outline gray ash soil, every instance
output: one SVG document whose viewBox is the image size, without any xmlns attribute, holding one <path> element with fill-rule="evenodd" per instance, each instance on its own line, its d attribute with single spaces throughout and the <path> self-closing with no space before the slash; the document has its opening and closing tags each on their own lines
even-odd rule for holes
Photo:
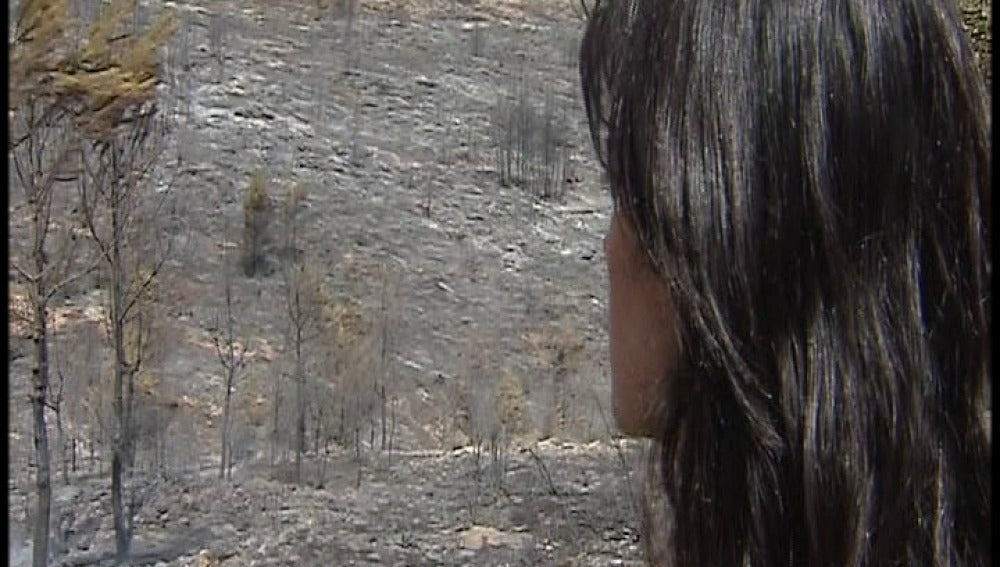
<svg viewBox="0 0 1000 567">
<path fill-rule="evenodd" d="M 240 246 L 244 192 L 253 171 L 262 170 L 270 180 L 274 208 L 291 182 L 308 191 L 298 222 L 305 257 L 332 291 L 371 304 L 379 291 L 378 272 L 382 267 L 397 279 L 394 362 L 401 400 L 398 448 L 420 449 L 434 442 L 421 418 L 446 395 L 450 383 L 467 380 L 468 360 L 480 345 L 488 345 L 491 373 L 504 366 L 519 376 L 527 391 L 551 378 L 539 373 L 538 354 L 525 344 L 525 334 L 555 335 L 568 328 L 584 347 L 579 371 L 589 387 L 579 397 L 606 403 L 603 236 L 610 207 L 588 139 L 574 58 L 581 24 L 573 18 L 515 22 L 478 17 L 434 19 L 400 18 L 372 8 L 352 22 L 328 17 L 317 21 L 291 3 L 217 2 L 209 9 L 189 3 L 175 3 L 182 25 L 166 58 L 164 108 L 175 115 L 163 163 L 173 187 L 162 224 L 174 252 L 161 274 L 170 336 L 159 364 L 162 386 L 201 410 L 196 417 L 211 439 L 211 415 L 220 404 L 219 366 L 208 335 L 221 302 L 225 254 Z M 496 129 L 491 118 L 499 98 L 514 100 L 523 88 L 536 114 L 550 97 L 566 147 L 565 197 L 549 200 L 534 198 L 523 186 L 502 186 L 495 165 Z M 239 331 L 255 348 L 256 375 L 283 372 L 284 319 L 278 221 L 274 219 L 266 275 L 234 280 Z M 94 313 L 102 293 L 92 285 L 69 297 L 64 310 Z M 12 372 L 26 379 L 28 345 L 23 334 L 11 333 Z M 13 222 L 12 239 L 25 237 L 25 226 Z M 11 398 L 13 402 L 27 381 L 15 381 Z M 595 405 L 588 428 L 599 422 Z"/>
<path fill-rule="evenodd" d="M 470 451 L 399 454 L 362 468 L 359 480 L 357 463 L 335 456 L 328 465 L 326 489 L 298 485 L 247 469 L 235 472 L 233 481 L 221 482 L 212 478 L 214 470 L 162 478 L 142 488 L 147 502 L 136 520 L 135 565 L 212 565 L 221 558 L 223 565 L 634 565 L 641 563 L 641 543 L 619 455 L 608 445 L 542 442 L 531 448 L 511 453 L 501 485 L 494 482 L 488 460 L 477 467 Z M 72 486 L 55 488 L 56 524 L 75 527 L 74 531 L 57 530 L 52 544 L 60 551 L 55 565 L 112 565 L 113 540 L 109 495 L 105 480 L 80 478 Z M 636 453 L 634 446 L 621 446 L 622 455 L 630 461 Z M 14 547 L 10 553 L 25 556 L 30 547 Z"/>
<path fill-rule="evenodd" d="M 530 382 L 537 371 L 521 336 L 563 322 L 582 337 L 598 393 L 606 400 L 607 382 L 598 368 L 604 355 L 604 279 L 601 242 L 610 203 L 600 185 L 578 92 L 575 50 L 581 23 L 571 20 L 513 23 L 487 21 L 396 19 L 376 12 L 354 21 L 350 32 L 346 21 L 227 9 L 222 66 L 207 47 L 214 18 L 189 12 L 192 53 L 182 109 L 176 136 L 185 168 L 177 190 L 191 196 L 177 231 L 187 236 L 191 252 L 178 270 L 193 271 L 209 290 L 221 273 L 219 242 L 239 240 L 242 191 L 252 171 L 263 168 L 273 180 L 276 194 L 294 180 L 309 191 L 300 223 L 306 254 L 333 285 L 346 286 L 338 275 L 346 257 L 370 269 L 385 265 L 399 278 L 395 330 L 400 381 L 435 398 L 441 380 L 462 379 L 471 337 L 491 345 L 492 354 Z M 495 165 L 496 134 L 491 119 L 498 97 L 515 97 L 523 84 L 531 94 L 529 100 L 540 114 L 547 92 L 558 110 L 569 150 L 565 198 L 549 201 L 532 198 L 522 186 L 501 187 Z M 242 282 L 248 325 L 276 342 L 280 333 L 282 277 L 276 275 Z M 419 447 L 430 441 L 414 426 L 408 440 Z M 210 311 L 187 304 L 195 318 Z M 370 296 L 375 277 L 363 281 Z M 405 413 L 421 414 L 420 406 Z"/>
</svg>

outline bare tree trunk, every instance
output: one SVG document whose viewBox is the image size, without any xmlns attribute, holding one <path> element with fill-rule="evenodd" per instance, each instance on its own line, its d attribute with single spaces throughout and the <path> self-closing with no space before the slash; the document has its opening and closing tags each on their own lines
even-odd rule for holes
<svg viewBox="0 0 1000 567">
<path fill-rule="evenodd" d="M 34 347 L 31 402 L 35 458 L 37 463 L 36 480 L 37 512 L 35 516 L 33 561 L 36 566 L 47 565 L 51 489 L 51 453 L 45 412 L 53 401 L 49 398 L 50 380 L 50 331 L 47 321 L 49 302 L 55 293 L 88 270 L 75 275 L 71 274 L 76 253 L 73 246 L 63 241 L 64 248 L 54 248 L 46 242 L 53 228 L 53 205 L 61 206 L 55 213 L 58 217 L 66 201 L 54 199 L 57 175 L 65 165 L 73 139 L 65 124 L 65 114 L 43 96 L 31 92 L 26 104 L 18 110 L 18 118 L 8 122 L 9 129 L 20 142 L 10 145 L 9 149 L 18 182 L 24 194 L 31 221 L 30 246 L 23 257 L 24 265 L 12 257 L 11 267 L 27 284 L 32 311 L 26 318 L 32 326 Z"/>
<path fill-rule="evenodd" d="M 346 442 L 345 433 L 345 417 L 346 409 L 343 401 L 340 408 L 339 422 L 338 433 L 338 438 L 342 442 Z"/>
<path fill-rule="evenodd" d="M 65 429 L 63 419 L 63 402 L 65 387 L 65 377 L 59 359 L 55 359 L 56 372 L 58 387 L 53 395 L 50 396 L 49 405 L 55 415 L 57 432 L 57 445 L 59 449 L 59 457 L 64 485 L 69 485 L 69 457 L 68 453 Z"/>
<path fill-rule="evenodd" d="M 220 435 L 220 455 L 219 478 L 226 479 L 226 471 L 231 470 L 232 462 L 230 434 L 231 430 L 231 400 L 237 372 L 244 367 L 247 348 L 245 344 L 237 348 L 237 344 L 232 292 L 232 277 L 228 265 L 224 275 L 224 298 L 225 304 L 222 315 L 225 319 L 224 323 L 217 320 L 216 328 L 220 334 L 214 337 L 214 342 L 217 354 L 224 371 L 225 377 L 224 383 L 225 389 L 223 411 L 223 420 Z"/>
<path fill-rule="evenodd" d="M 124 325 L 124 277 L 122 261 L 122 245 L 124 237 L 119 207 L 112 206 L 110 211 L 111 215 L 112 230 L 110 238 L 110 272 L 109 301 L 111 309 L 112 340 L 115 353 L 114 378 L 112 407 L 115 419 L 112 447 L 112 511 L 116 545 L 116 555 L 119 561 L 125 561 L 128 557 L 130 545 L 130 537 L 127 526 L 123 480 L 124 467 L 127 460 L 127 438 L 129 426 L 125 395 L 125 383 L 128 370 L 125 348 Z M 111 203 L 118 203 L 120 198 L 116 163 L 111 166 L 115 169 L 111 190 Z"/>
<path fill-rule="evenodd" d="M 142 191 L 143 176 L 150 171 L 157 154 L 156 147 L 146 145 L 161 139 L 165 134 L 154 112 L 135 117 L 126 131 L 127 139 L 114 138 L 86 142 L 83 149 L 85 174 L 81 176 L 81 200 L 88 229 L 101 254 L 109 283 L 107 300 L 109 315 L 110 338 L 114 354 L 111 437 L 112 513 L 118 561 L 125 561 L 129 557 L 137 501 L 126 502 L 125 480 L 135 468 L 136 444 L 134 425 L 135 401 L 135 378 L 145 362 L 146 337 L 150 324 L 147 308 L 151 286 L 167 258 L 167 252 L 160 252 L 148 273 L 143 273 L 138 262 L 134 264 L 126 255 L 139 235 L 129 230 L 137 221 L 136 212 L 143 198 Z M 106 215 L 110 223 L 105 233 L 100 219 Z"/>
<path fill-rule="evenodd" d="M 318 455 L 317 478 L 317 488 L 321 489 L 325 487 L 327 471 L 329 464 L 329 453 L 324 448 L 323 452 Z M 323 445 L 326 445 L 325 440 Z"/>
<path fill-rule="evenodd" d="M 306 421 L 305 423 L 306 412 L 304 390 L 305 372 L 304 372 L 302 356 L 302 333 L 297 330 L 296 335 L 296 398 L 297 410 L 295 460 L 296 480 L 297 484 L 301 482 L 301 472 L 302 456 L 306 447 L 305 435 L 306 429 Z"/>
<path fill-rule="evenodd" d="M 226 373 L 223 412 L 223 421 L 221 429 L 220 463 L 219 478 L 224 479 L 231 460 L 230 447 L 231 398 L 237 363 L 235 359 L 232 314 L 230 289 L 228 285 L 226 291 L 227 299 L 228 327 L 228 359 L 222 362 Z"/>
<path fill-rule="evenodd" d="M 307 415 L 309 408 L 309 403 L 306 397 L 306 343 L 318 337 L 319 318 L 317 313 L 320 308 L 321 293 L 318 288 L 317 276 L 303 263 L 297 263 L 285 268 L 286 311 L 290 325 L 288 338 L 289 344 L 294 351 L 295 407 L 295 438 L 294 442 L 296 482 L 301 482 L 302 476 L 301 472 L 303 456 L 307 448 Z M 294 216 L 294 193 L 290 192 L 286 208 L 287 214 L 286 219 L 290 232 L 288 239 L 293 254 L 297 254 L 297 241 Z"/>
<path fill-rule="evenodd" d="M 47 292 L 42 275 L 47 267 L 45 248 L 45 237 L 48 230 L 48 205 L 51 201 L 51 194 L 47 192 L 42 196 L 37 190 L 33 197 L 47 199 L 49 203 L 31 202 L 34 206 L 34 234 L 32 254 L 36 277 L 34 281 L 34 328 L 35 366 L 33 370 L 33 391 L 32 401 L 35 457 L 37 462 L 36 485 L 37 500 L 34 529 L 33 562 L 34 567 L 42 567 L 48 564 L 49 535 L 51 500 L 50 450 L 45 412 L 49 385 L 49 343 L 47 314 Z"/>
<path fill-rule="evenodd" d="M 277 444 L 279 428 L 280 391 L 281 374 L 280 372 L 275 375 L 273 393 L 273 404 L 271 436 L 270 462 L 272 469 L 275 465 L 277 454 Z"/>
<path fill-rule="evenodd" d="M 319 317 L 317 312 L 321 307 L 317 278 L 304 263 L 296 263 L 285 267 L 285 304 L 289 325 L 287 338 L 294 357 L 295 402 L 294 429 L 295 476 L 297 484 L 302 478 L 301 472 L 303 456 L 307 448 L 307 414 L 309 406 L 306 397 L 306 343 L 318 336 Z M 286 208 L 286 224 L 290 232 L 287 241 L 293 254 L 297 254 L 297 244 L 294 214 L 294 193 L 290 192 Z"/>
<path fill-rule="evenodd" d="M 317 404 L 316 414 L 314 420 L 314 435 L 313 439 L 314 449 L 314 453 L 319 457 L 322 428 L 322 421 L 323 413 L 321 404 Z"/>
<path fill-rule="evenodd" d="M 51 457 L 45 418 L 49 382 L 47 306 L 54 292 L 90 270 L 59 280 L 68 275 L 56 272 L 46 256 L 45 236 L 50 226 L 54 186 L 71 178 L 82 179 L 78 164 L 67 164 L 70 148 L 77 149 L 79 133 L 94 134 L 106 123 L 96 119 L 94 101 L 100 101 L 100 118 L 110 118 L 110 131 L 122 122 L 125 111 L 115 119 L 104 110 L 120 106 L 140 107 L 155 97 L 154 80 L 146 87 L 136 87 L 131 78 L 120 81 L 93 81 L 100 87 L 85 89 L 59 87 L 59 76 L 105 72 L 109 69 L 123 67 L 120 61 L 146 61 L 149 49 L 159 47 L 155 36 L 170 22 L 162 19 L 150 42 L 138 42 L 135 49 L 114 50 L 96 34 L 86 49 L 93 49 L 95 40 L 109 56 L 102 69 L 82 68 L 77 38 L 73 33 L 75 18 L 56 9 L 58 17 L 22 18 L 38 10 L 20 7 L 16 25 L 32 22 L 30 30 L 20 29 L 12 36 L 10 66 L 13 71 L 9 121 L 26 116 L 25 131 L 11 137 L 9 148 L 22 185 L 34 210 L 35 236 L 32 257 L 36 273 L 31 275 L 17 269 L 32 285 L 34 291 L 36 364 L 34 369 L 32 403 L 35 448 L 38 465 L 36 484 L 40 501 L 36 518 L 33 560 L 37 567 L 47 564 L 51 485 Z M 116 530 L 121 524 L 121 468 L 129 440 L 126 426 L 129 409 L 121 398 L 125 358 L 120 350 L 116 354 L 115 382 L 118 387 L 114 401 L 118 426 L 115 431 L 113 497 L 117 504 L 115 519 Z M 115 338 L 120 342 L 124 303 L 121 297 L 113 298 L 117 303 L 110 308 Z M 67 273 L 75 259 L 75 235 L 67 233 L 65 256 Z M 120 10 L 106 10 L 109 19 L 101 20 L 104 25 L 114 25 Z M 72 230 L 75 210 L 63 217 L 61 225 Z M 141 69 L 136 76 L 156 71 L 155 65 L 137 64 Z M 30 168 L 16 155 L 20 151 L 28 151 Z M 131 138 L 134 147 L 145 143 L 145 136 Z M 45 148 L 47 141 L 58 146 Z M 56 204 L 65 205 L 67 201 L 59 199 Z M 60 430 L 60 443 L 66 440 Z M 125 44 L 116 36 L 117 45 Z"/>
<path fill-rule="evenodd" d="M 136 371 L 127 358 L 124 377 L 125 392 L 124 397 L 124 417 L 123 421 L 124 425 L 124 447 L 127 467 L 126 471 L 130 476 L 132 471 L 136 468 L 136 443 L 134 427 L 134 412 L 135 398 L 134 391 Z M 123 320 L 123 329 L 126 324 Z M 138 332 L 141 332 L 141 324 Z"/>
<path fill-rule="evenodd" d="M 226 422 L 226 417 L 224 409 L 223 423 L 220 434 L 221 437 L 220 442 L 220 460 L 218 478 L 221 480 L 225 479 L 225 475 L 227 464 L 227 434 L 225 420 Z"/>
<path fill-rule="evenodd" d="M 385 452 L 387 443 L 387 402 L 386 398 L 385 385 L 381 383 L 379 392 L 381 408 L 381 450 Z"/>
<path fill-rule="evenodd" d="M 231 458 L 229 447 L 230 412 L 231 402 L 231 397 L 233 377 L 233 370 L 229 370 L 226 379 L 226 390 L 224 398 L 223 417 L 223 421 L 221 431 L 221 448 L 219 478 L 224 479 L 226 470 L 229 465 Z"/>
<path fill-rule="evenodd" d="M 130 239 L 128 227 L 139 189 L 138 182 L 129 174 L 137 165 L 139 148 L 122 146 L 118 139 L 97 143 L 92 149 L 98 160 L 95 169 L 88 169 L 81 202 L 86 208 L 87 225 L 102 254 L 109 282 L 108 297 L 110 337 L 114 354 L 112 405 L 113 418 L 111 451 L 112 513 L 116 545 L 116 556 L 119 561 L 127 561 L 130 551 L 134 510 L 126 500 L 125 476 L 130 475 L 135 465 L 135 444 L 133 423 L 135 392 L 135 377 L 142 363 L 143 333 L 147 326 L 142 307 L 143 295 L 157 273 L 158 267 L 154 268 L 137 289 L 131 290 L 128 281 L 128 266 L 125 255 Z M 93 191 L 100 195 L 100 204 L 110 217 L 109 233 L 101 236 L 96 226 L 96 218 L 87 194 Z M 127 329 L 135 332 L 134 344 L 128 346 L 126 338 Z M 134 351 L 130 361 L 129 348 Z M 134 307 L 137 313 L 128 315 Z M 137 128 L 145 127 L 137 121 Z"/>
<path fill-rule="evenodd" d="M 36 328 L 34 336 L 36 365 L 34 369 L 34 395 L 32 401 L 34 421 L 34 445 L 37 463 L 36 482 L 37 503 L 34 528 L 33 567 L 45 567 L 48 563 L 48 553 L 51 498 L 50 452 L 45 415 L 46 397 L 48 386 L 48 356 L 47 311 L 44 301 L 40 301 L 35 305 Z"/>
<path fill-rule="evenodd" d="M 388 445 L 390 453 L 392 442 L 390 438 L 388 409 L 389 397 L 387 391 L 386 384 L 393 384 L 394 374 L 391 361 L 391 355 L 395 348 L 393 331 L 394 327 L 396 290 L 394 277 L 387 267 L 383 265 L 380 271 L 380 280 L 381 284 L 379 304 L 379 345 L 378 368 L 375 379 L 380 406 L 381 436 L 381 450 L 385 451 Z"/>
<path fill-rule="evenodd" d="M 168 433 L 165 431 L 156 439 L 153 450 L 156 466 L 155 470 L 157 475 L 164 477 L 168 474 L 168 463 L 166 457 L 166 449 Z"/>
<path fill-rule="evenodd" d="M 391 425 L 388 450 L 391 455 L 393 449 L 396 430 L 396 399 L 394 395 L 391 406 Z"/>
<path fill-rule="evenodd" d="M 226 479 L 232 481 L 233 457 L 233 449 L 231 439 L 229 445 L 227 449 L 228 461 L 227 459 Z"/>
<path fill-rule="evenodd" d="M 360 436 L 361 432 L 360 431 L 360 426 L 356 426 L 354 432 L 354 438 L 355 454 L 358 459 L 361 455 Z"/>
<path fill-rule="evenodd" d="M 55 404 L 54 411 L 56 419 L 57 433 L 57 442 L 59 449 L 63 481 L 65 485 L 69 485 L 69 459 L 65 431 L 62 417 L 61 404 Z"/>
</svg>

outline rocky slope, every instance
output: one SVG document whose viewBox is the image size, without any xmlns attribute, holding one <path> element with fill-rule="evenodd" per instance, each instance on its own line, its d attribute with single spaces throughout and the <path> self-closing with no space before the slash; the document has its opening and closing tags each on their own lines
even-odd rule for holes
<svg viewBox="0 0 1000 567">
<path fill-rule="evenodd" d="M 361 466 L 347 457 L 334 457 L 326 464 L 324 488 L 296 484 L 263 470 L 237 469 L 231 482 L 216 480 L 214 468 L 160 477 L 143 483 L 140 493 L 144 503 L 136 521 L 133 564 L 163 566 L 247 565 L 638 565 L 641 558 L 636 512 L 630 502 L 629 472 L 637 453 L 635 446 L 542 442 L 507 454 L 502 478 L 488 456 L 477 462 L 470 450 L 400 454 Z M 112 565 L 113 536 L 108 487 L 105 477 L 75 477 L 71 485 L 55 488 L 53 547 L 57 565 Z M 10 556 L 12 566 L 30 564 L 30 544 L 23 536 L 23 518 L 17 511 L 23 495 L 14 492 L 9 517 L 12 529 Z M 318 463 L 310 460 L 306 469 L 315 474 Z"/>
</svg>

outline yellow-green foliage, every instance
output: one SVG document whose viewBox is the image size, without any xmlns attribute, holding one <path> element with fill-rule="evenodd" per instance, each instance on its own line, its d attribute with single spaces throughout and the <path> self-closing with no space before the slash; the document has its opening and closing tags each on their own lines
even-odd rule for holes
<svg viewBox="0 0 1000 567">
<path fill-rule="evenodd" d="M 498 388 L 498 405 L 500 412 L 500 418 L 505 431 L 511 435 L 523 434 L 525 427 L 524 417 L 526 404 L 526 395 L 520 379 L 513 371 L 505 367 L 501 373 Z"/>
<path fill-rule="evenodd" d="M 288 283 L 294 286 L 294 294 L 298 297 L 298 301 L 305 311 L 301 315 L 315 321 L 313 310 L 320 310 L 329 301 L 320 276 L 312 264 L 302 262 L 294 266 L 292 277 Z"/>
<path fill-rule="evenodd" d="M 258 170 L 252 175 L 250 183 L 244 196 L 244 256 L 243 261 L 245 274 L 250 277 L 254 276 L 261 267 L 264 257 L 264 249 L 270 202 L 266 177 L 262 171 Z"/>
<path fill-rule="evenodd" d="M 17 18 L 14 37 L 9 46 L 9 65 L 10 79 L 8 84 L 11 110 L 16 111 L 29 95 L 45 89 L 46 79 L 58 69 L 68 50 L 70 35 L 67 31 L 69 26 L 70 0 L 23 0 Z"/>
<path fill-rule="evenodd" d="M 65 109 L 72 111 L 91 134 L 102 134 L 118 125 L 128 110 L 136 108 L 156 98 L 155 86 L 160 72 L 158 57 L 159 48 L 165 44 L 176 27 L 174 19 L 165 13 L 146 29 L 133 33 L 131 25 L 137 10 L 137 0 L 110 0 L 81 42 L 76 39 L 82 35 L 83 23 L 74 18 L 70 0 L 23 0 L 17 17 L 16 34 L 10 45 L 10 73 L 9 90 L 11 110 L 16 112 L 21 104 L 43 97 Z"/>
<path fill-rule="evenodd" d="M 339 300 L 326 302 L 323 307 L 324 317 L 333 335 L 332 339 L 335 343 L 334 349 L 339 352 L 351 351 L 357 348 L 371 332 L 371 317 L 365 310 L 360 301 L 352 297 L 344 297 Z"/>
<path fill-rule="evenodd" d="M 284 204 L 284 214 L 288 217 L 294 217 L 299 208 L 307 196 L 307 188 L 302 184 L 293 182 L 288 186 L 285 197 Z"/>
<path fill-rule="evenodd" d="M 549 326 L 541 330 L 526 331 L 521 338 L 529 347 L 534 357 L 536 365 L 544 372 L 554 371 L 573 372 L 577 370 L 584 347 L 584 342 L 578 331 L 568 318 L 557 326 Z"/>
<path fill-rule="evenodd" d="M 246 193 L 244 203 L 244 210 L 248 220 L 254 215 L 262 212 L 267 209 L 269 201 L 267 181 L 263 171 L 257 170 L 252 175 L 251 180 Z"/>
<path fill-rule="evenodd" d="M 153 371 L 146 369 L 140 371 L 136 376 L 134 386 L 135 392 L 140 395 L 144 395 L 151 398 L 157 398 L 160 394 L 161 379 Z"/>
</svg>

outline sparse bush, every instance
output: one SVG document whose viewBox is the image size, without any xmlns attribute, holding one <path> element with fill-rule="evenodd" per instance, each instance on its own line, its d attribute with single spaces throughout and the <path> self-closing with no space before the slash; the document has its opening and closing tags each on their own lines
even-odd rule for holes
<svg viewBox="0 0 1000 567">
<path fill-rule="evenodd" d="M 557 111 L 555 98 L 551 90 L 547 90 L 541 112 L 529 98 L 533 89 L 526 81 L 521 84 L 516 103 L 500 96 L 492 112 L 492 117 L 496 162 L 500 182 L 502 186 L 518 185 L 534 197 L 545 200 L 560 200 L 565 192 L 566 180 L 569 175 L 568 144 L 562 133 L 567 130 L 565 112 Z"/>
<path fill-rule="evenodd" d="M 372 332 L 377 352 L 374 358 L 376 367 L 373 373 L 373 389 L 376 393 L 379 403 L 379 418 L 381 431 L 380 440 L 380 450 L 388 450 L 391 454 L 395 433 L 395 413 L 397 382 L 396 370 L 393 362 L 396 349 L 396 329 L 398 324 L 399 276 L 386 265 L 382 263 L 378 269 L 378 298 Z"/>
<path fill-rule="evenodd" d="M 237 421 L 235 418 L 229 437 L 229 443 L 227 448 L 228 458 L 226 475 L 228 479 L 232 479 L 232 470 L 235 463 L 244 463 L 251 460 L 255 454 L 256 440 L 254 434 L 251 428 L 243 422 Z"/>
<path fill-rule="evenodd" d="M 469 342 L 466 384 L 455 401 L 462 405 L 457 414 L 464 417 L 463 430 L 472 443 L 476 479 L 481 479 L 483 452 L 489 455 L 488 478 L 494 487 L 502 486 L 507 467 L 508 449 L 514 433 L 522 427 L 523 408 L 525 396 L 519 380 L 515 374 L 506 370 L 498 377 L 495 373 L 496 366 L 491 359 L 488 341 L 480 337 Z"/>
<path fill-rule="evenodd" d="M 583 339 L 571 322 L 567 321 L 561 325 L 540 331 L 526 333 L 523 338 L 533 353 L 536 367 L 543 378 L 542 383 L 532 392 L 535 410 L 535 425 L 541 438 L 557 435 L 570 436 L 580 429 L 581 421 L 586 419 L 587 400 L 578 395 L 583 389 L 579 381 L 579 373 L 584 346 Z"/>
<path fill-rule="evenodd" d="M 287 187 L 284 204 L 286 212 L 293 212 L 298 210 L 305 201 L 308 196 L 308 189 L 304 184 L 293 182 Z"/>
<path fill-rule="evenodd" d="M 439 374 L 434 382 L 442 388 L 438 395 L 433 397 L 428 396 L 431 405 L 428 409 L 431 414 L 430 423 L 432 433 L 435 437 L 440 448 L 446 450 L 451 450 L 466 446 L 470 442 L 466 433 L 469 426 L 468 404 L 467 400 L 468 394 L 464 381 L 458 378 Z"/>
<path fill-rule="evenodd" d="M 484 25 L 475 24 L 470 33 L 470 40 L 471 54 L 475 57 L 480 57 L 484 55 L 485 39 Z"/>
<path fill-rule="evenodd" d="M 168 443 L 167 430 L 177 414 L 179 406 L 178 401 L 163 391 L 160 382 L 154 374 L 145 371 L 136 380 L 137 394 L 133 411 L 136 470 L 144 470 L 148 473 L 159 474 L 166 472 L 169 460 L 168 453 L 171 448 Z"/>
<path fill-rule="evenodd" d="M 252 176 L 251 181 L 247 188 L 244 200 L 243 270 L 247 277 L 253 277 L 262 271 L 265 265 L 265 248 L 267 240 L 267 230 L 270 218 L 270 199 L 268 193 L 267 181 L 263 172 L 258 170 Z"/>
<path fill-rule="evenodd" d="M 334 16 L 338 18 L 342 18 L 346 19 L 349 30 L 358 14 L 359 0 L 329 0 L 329 5 L 334 11 Z"/>
<path fill-rule="evenodd" d="M 226 56 L 225 51 L 225 46 L 230 24 L 228 17 L 224 14 L 215 13 L 210 16 L 208 29 L 209 39 L 209 51 L 216 65 L 217 76 L 217 80 L 221 81 L 223 76 Z"/>
<path fill-rule="evenodd" d="M 313 341 L 322 336 L 324 329 L 322 311 L 324 307 L 330 300 L 318 272 L 308 263 L 301 261 L 285 267 L 283 272 L 284 280 L 285 307 L 288 354 L 293 365 L 293 377 L 295 385 L 295 446 L 295 457 L 297 469 L 301 464 L 303 455 L 307 448 L 307 416 L 310 403 L 307 394 L 307 383 L 314 379 L 313 348 Z"/>
<path fill-rule="evenodd" d="M 293 182 L 287 187 L 282 204 L 280 217 L 282 222 L 281 232 L 283 241 L 278 254 L 285 263 L 296 264 L 302 260 L 302 252 L 299 240 L 301 230 L 299 213 L 308 194 L 306 186 L 300 183 Z"/>
<path fill-rule="evenodd" d="M 258 365 L 254 364 L 253 356 L 248 356 L 246 368 L 242 381 L 245 387 L 238 389 L 235 393 L 236 398 L 235 403 L 234 421 L 238 421 L 250 428 L 258 428 L 267 425 L 271 408 L 267 399 L 263 394 L 267 388 L 266 379 L 271 373 L 260 372 Z"/>
<path fill-rule="evenodd" d="M 492 376 L 484 375 L 486 369 L 480 366 L 474 367 L 467 378 L 470 388 L 465 401 L 467 405 L 466 411 L 469 418 L 466 432 L 472 443 L 475 459 L 475 471 L 478 476 L 481 469 L 480 461 L 483 449 L 491 449 L 499 443 L 502 432 L 499 413 L 496 402 L 497 394 L 496 383 Z"/>
<path fill-rule="evenodd" d="M 500 421 L 507 436 L 511 437 L 523 434 L 526 430 L 525 415 L 527 400 L 526 393 L 520 378 L 509 368 L 504 368 L 501 372 L 497 393 L 498 397 L 497 402 L 500 414 Z"/>
<path fill-rule="evenodd" d="M 331 431 L 331 436 L 343 446 L 353 448 L 356 457 L 360 459 L 362 452 L 362 442 L 367 432 L 370 440 L 374 433 L 372 418 L 376 410 L 377 400 L 376 393 L 370 384 L 371 376 L 376 368 L 375 344 L 372 334 L 372 317 L 357 299 L 348 296 L 328 303 L 323 309 L 328 332 L 329 347 L 328 351 L 330 377 L 339 393 L 339 408 L 334 408 L 335 432 Z"/>
</svg>

